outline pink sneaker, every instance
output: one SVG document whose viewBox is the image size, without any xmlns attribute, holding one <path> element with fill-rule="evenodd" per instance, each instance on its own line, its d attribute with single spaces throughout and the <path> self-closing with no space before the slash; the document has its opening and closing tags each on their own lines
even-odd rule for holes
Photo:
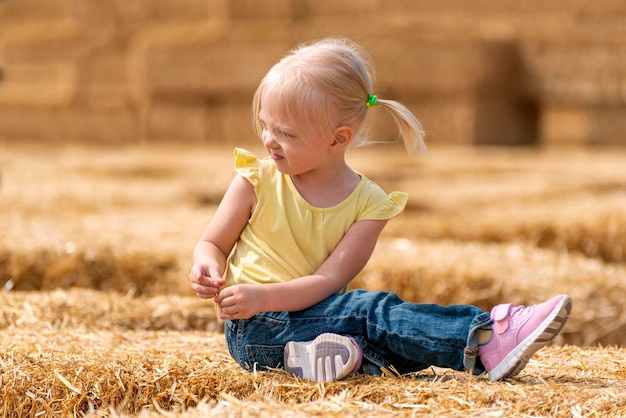
<svg viewBox="0 0 626 418">
<path fill-rule="evenodd" d="M 284 355 L 284 366 L 287 371 L 303 379 L 311 380 L 317 383 L 329 381 L 339 380 L 356 371 L 361 367 L 362 353 L 354 339 L 336 334 L 326 333 L 318 336 L 313 341 L 303 342 L 290 342 L 285 346 Z"/>
<path fill-rule="evenodd" d="M 572 308 L 572 301 L 568 295 L 558 295 L 543 303 L 528 307 L 505 304 L 495 306 L 491 312 L 491 317 L 494 322 L 492 339 L 487 343 L 478 347 L 478 354 L 489 375 L 489 379 L 493 382 L 502 379 L 515 376 L 525 367 L 532 355 L 558 335 L 567 320 Z"/>
</svg>

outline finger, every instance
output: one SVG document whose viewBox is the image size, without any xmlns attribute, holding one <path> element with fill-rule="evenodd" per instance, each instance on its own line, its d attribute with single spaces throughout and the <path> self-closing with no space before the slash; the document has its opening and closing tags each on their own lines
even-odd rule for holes
<svg viewBox="0 0 626 418">
<path fill-rule="evenodd" d="M 205 299 L 211 298 L 212 297 L 211 293 L 202 291 L 198 291 L 196 290 L 195 292 L 198 297 Z"/>
<path fill-rule="evenodd" d="M 208 282 L 207 281 L 208 277 L 204 275 L 204 272 L 200 265 L 195 265 L 192 269 L 189 275 L 189 278 L 192 283 L 204 284 L 208 284 Z"/>
<path fill-rule="evenodd" d="M 197 297 L 198 297 L 202 299 L 210 299 L 214 298 L 214 294 L 204 293 L 196 292 Z"/>
<path fill-rule="evenodd" d="M 227 320 L 238 319 L 239 317 L 238 312 L 228 312 L 220 311 L 219 318 L 223 320 Z"/>
<path fill-rule="evenodd" d="M 225 280 L 221 278 L 212 278 L 210 281 L 211 286 L 212 286 L 219 290 L 221 286 L 222 286 L 225 284 Z"/>
<path fill-rule="evenodd" d="M 197 279 L 199 276 L 197 269 L 196 270 L 194 266 L 189 274 L 189 280 L 193 283 L 197 281 Z"/>
<path fill-rule="evenodd" d="M 220 307 L 220 312 L 222 315 L 226 315 L 232 318 L 234 316 L 237 314 L 237 310 L 238 310 L 236 306 L 228 306 L 226 307 Z"/>
<path fill-rule="evenodd" d="M 222 279 L 222 275 L 218 268 L 214 266 L 209 266 L 208 272 L 209 276 L 215 279 Z"/>
<path fill-rule="evenodd" d="M 219 292 L 219 288 L 217 294 L 215 298 L 215 302 L 220 306 L 220 308 L 224 307 L 229 306 L 232 304 L 232 300 L 230 304 L 225 301 L 231 296 L 231 292 L 227 289 L 220 291 Z"/>
<path fill-rule="evenodd" d="M 206 298 L 213 298 L 218 294 L 219 290 L 220 289 L 209 286 L 200 285 L 196 283 L 195 283 L 191 285 L 192 289 L 199 297 Z"/>
</svg>

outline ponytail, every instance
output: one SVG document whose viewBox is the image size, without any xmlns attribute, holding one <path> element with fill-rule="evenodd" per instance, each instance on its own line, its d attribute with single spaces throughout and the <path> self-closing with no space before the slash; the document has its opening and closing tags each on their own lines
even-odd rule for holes
<svg viewBox="0 0 626 418">
<path fill-rule="evenodd" d="M 377 105 L 388 110 L 398 128 L 408 154 L 413 157 L 417 157 L 421 154 L 429 154 L 424 141 L 424 131 L 420 123 L 413 113 L 402 104 L 393 100 L 377 99 Z"/>
</svg>

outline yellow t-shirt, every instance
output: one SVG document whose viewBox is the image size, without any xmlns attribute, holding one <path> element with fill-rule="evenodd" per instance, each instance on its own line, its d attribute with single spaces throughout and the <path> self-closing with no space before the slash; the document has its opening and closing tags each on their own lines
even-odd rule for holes
<svg viewBox="0 0 626 418">
<path fill-rule="evenodd" d="M 286 281 L 314 273 L 333 251 L 351 225 L 359 220 L 385 220 L 393 218 L 403 211 L 408 198 L 407 193 L 393 192 L 388 195 L 376 184 L 362 175 L 359 184 L 345 200 L 333 207 L 319 208 L 311 205 L 299 194 L 290 176 L 282 174 L 270 158 L 258 159 L 247 150 L 235 149 L 235 166 L 237 173 L 243 176 L 253 185 L 258 201 L 257 206 L 243 230 L 229 259 L 226 277 L 226 285 L 249 283 L 265 284 Z"/>
</svg>

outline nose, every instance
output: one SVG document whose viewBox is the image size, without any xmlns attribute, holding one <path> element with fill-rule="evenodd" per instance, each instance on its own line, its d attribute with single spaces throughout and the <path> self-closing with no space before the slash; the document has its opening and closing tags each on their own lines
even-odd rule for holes
<svg viewBox="0 0 626 418">
<path fill-rule="evenodd" d="M 271 131 L 266 129 L 267 130 L 263 130 L 262 135 L 262 142 L 264 146 L 268 149 L 274 149 L 279 147 L 279 145 L 276 139 L 275 135 L 272 134 Z"/>
</svg>

